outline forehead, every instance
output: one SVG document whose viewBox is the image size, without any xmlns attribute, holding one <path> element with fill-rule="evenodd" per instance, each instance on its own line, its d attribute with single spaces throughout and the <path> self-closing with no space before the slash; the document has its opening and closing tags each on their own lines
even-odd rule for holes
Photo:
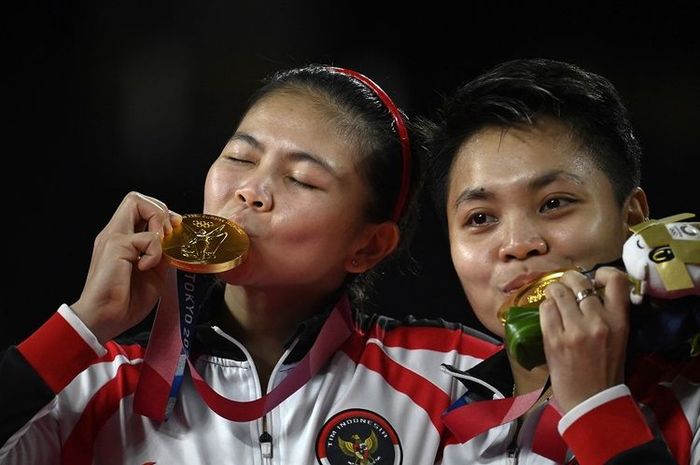
<svg viewBox="0 0 700 465">
<path fill-rule="evenodd" d="M 346 133 L 338 122 L 338 118 L 332 116 L 334 111 L 332 105 L 324 102 L 322 96 L 312 91 L 292 90 L 276 90 L 257 101 L 246 113 L 236 131 L 249 134 L 265 146 L 275 146 L 293 151 L 303 151 L 334 159 L 338 162 L 343 159 L 356 162 L 358 148 L 355 140 Z"/>
<path fill-rule="evenodd" d="M 332 125 L 328 114 L 332 111 L 330 103 L 325 103 L 321 95 L 315 91 L 295 87 L 293 88 L 279 88 L 271 91 L 263 96 L 251 105 L 241 121 L 241 126 L 252 121 L 256 123 L 267 121 L 273 121 L 290 120 L 287 122 L 318 126 L 325 121 L 328 128 Z"/>
<path fill-rule="evenodd" d="M 582 177 L 603 176 L 602 172 L 595 166 L 593 158 L 575 134 L 564 123 L 551 119 L 543 119 L 530 126 L 509 127 L 489 126 L 474 133 L 463 142 L 457 151 L 452 163 L 449 180 L 451 189 L 457 184 L 472 182 L 480 184 L 494 185 L 522 180 L 546 172 L 568 172 Z"/>
</svg>

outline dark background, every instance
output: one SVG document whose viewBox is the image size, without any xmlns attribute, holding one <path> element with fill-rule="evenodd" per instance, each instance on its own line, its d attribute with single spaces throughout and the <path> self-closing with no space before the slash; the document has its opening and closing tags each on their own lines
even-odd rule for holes
<svg viewBox="0 0 700 465">
<path fill-rule="evenodd" d="M 410 115 L 430 113 L 445 92 L 498 62 L 517 57 L 545 57 L 567 60 L 610 78 L 625 97 L 645 153 L 643 184 L 651 200 L 653 218 L 686 211 L 699 213 L 697 155 L 700 100 L 700 63 L 698 59 L 697 20 L 691 2 L 648 7 L 636 4 L 599 6 L 588 2 L 579 6 L 566 2 L 544 6 L 515 7 L 502 2 L 429 2 L 410 10 L 404 3 L 276 2 L 57 2 L 19 4 L 4 12 L 2 68 L 4 97 L 3 230 L 5 258 L 2 282 L 0 347 L 22 340 L 63 303 L 77 300 L 89 263 L 93 240 L 128 190 L 137 190 L 162 199 L 177 212 L 201 211 L 201 191 L 207 168 L 233 130 L 246 99 L 267 72 L 316 61 L 357 69 L 376 80 Z M 380 287 L 379 305 L 385 313 L 443 317 L 474 324 L 451 266 L 445 240 L 427 201 L 423 208 L 423 224 L 412 251 L 420 267 L 418 276 L 391 275 Z"/>
</svg>

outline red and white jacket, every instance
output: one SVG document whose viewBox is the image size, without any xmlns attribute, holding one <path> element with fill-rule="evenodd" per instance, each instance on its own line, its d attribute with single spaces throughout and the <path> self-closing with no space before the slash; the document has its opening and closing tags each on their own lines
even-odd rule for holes
<svg viewBox="0 0 700 465">
<path fill-rule="evenodd" d="M 581 465 L 662 463 L 700 464 L 700 358 L 672 364 L 657 357 L 639 358 L 627 383 L 639 404 L 632 401 L 625 386 L 615 387 L 582 404 L 560 419 L 544 406 L 517 429 L 514 421 L 494 428 L 461 444 L 442 422 L 442 415 L 454 403 L 479 392 L 471 386 L 487 387 L 496 398 L 513 386 L 497 377 L 510 371 L 499 365 L 503 347 L 461 326 L 440 321 L 394 320 L 383 316 L 359 316 L 353 333 L 318 374 L 263 418 L 248 422 L 232 422 L 214 414 L 200 398 L 190 379 L 186 378 L 174 411 L 166 422 L 157 422 L 132 412 L 133 397 L 145 353 L 144 344 L 108 343 L 103 347 L 65 304 L 52 318 L 18 347 L 9 347 L 0 360 L 0 464 L 277 464 L 507 464 L 557 464 L 534 450 L 531 442 L 536 431 L 542 431 L 552 450 L 564 443 L 565 461 L 574 454 Z M 215 327 L 207 326 L 198 330 L 197 369 L 217 392 L 237 401 L 257 398 L 264 393 L 245 347 Z M 322 319 L 318 318 L 304 324 L 271 375 L 268 391 L 275 387 L 303 356 L 315 338 Z"/>
<path fill-rule="evenodd" d="M 466 370 L 499 349 L 497 345 L 471 334 L 462 325 L 412 320 L 400 321 L 380 316 L 357 317 L 353 333 L 315 377 L 262 418 L 247 422 L 228 421 L 214 413 L 202 400 L 189 377 L 185 377 L 175 408 L 166 422 L 158 422 L 134 413 L 132 403 L 145 352 L 144 345 L 109 342 L 103 347 L 65 304 L 39 329 L 19 346 L 8 349 L 0 362 L 1 464 L 21 465 L 42 464 L 90 465 L 201 464 L 320 464 L 337 465 L 466 463 L 452 453 L 449 460 L 442 457 L 446 429 L 440 415 L 464 389 L 440 368 L 444 362 Z M 227 399 L 254 400 L 278 384 L 307 350 L 318 332 L 318 321 L 309 321 L 302 328 L 273 371 L 267 389 L 261 385 L 246 348 L 215 326 L 198 328 L 198 355 L 194 365 L 210 386 Z"/>
<path fill-rule="evenodd" d="M 562 417 L 550 399 L 528 415 L 520 426 L 517 421 L 504 422 L 472 437 L 474 423 L 483 420 L 473 415 L 475 409 L 465 408 L 483 402 L 482 408 L 494 399 L 505 399 L 512 390 L 513 382 L 505 351 L 501 351 L 465 372 L 450 366 L 444 368 L 465 384 L 467 391 L 448 410 L 465 416 L 452 424 L 454 437 L 448 441 L 444 453 L 446 462 L 459 458 L 470 464 L 505 464 L 532 465 L 572 464 L 589 465 L 662 465 L 667 464 L 700 465 L 700 356 L 681 359 L 664 358 L 659 354 L 637 356 L 628 366 L 627 384 L 615 386 L 583 402 Z M 459 439 L 469 436 L 464 442 Z"/>
</svg>

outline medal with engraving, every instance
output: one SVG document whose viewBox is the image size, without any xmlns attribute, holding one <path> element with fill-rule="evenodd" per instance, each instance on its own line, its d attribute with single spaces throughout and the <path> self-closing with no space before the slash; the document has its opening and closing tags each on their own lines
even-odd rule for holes
<svg viewBox="0 0 700 465">
<path fill-rule="evenodd" d="M 163 239 L 163 253 L 171 265 L 179 269 L 195 273 L 218 273 L 230 270 L 240 264 L 246 258 L 249 246 L 249 237 L 241 227 L 228 219 L 213 215 L 205 214 L 185 214 L 182 223 Z"/>
</svg>

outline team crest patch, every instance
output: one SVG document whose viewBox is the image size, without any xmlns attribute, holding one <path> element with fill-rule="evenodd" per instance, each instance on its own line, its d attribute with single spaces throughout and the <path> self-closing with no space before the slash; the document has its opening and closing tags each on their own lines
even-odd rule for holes
<svg viewBox="0 0 700 465">
<path fill-rule="evenodd" d="M 402 451 L 399 439 L 394 429 L 384 418 L 373 412 L 361 409 L 352 409 L 340 412 L 327 421 L 319 433 L 316 445 L 316 454 L 319 464 L 324 465 L 402 465 Z"/>
</svg>

